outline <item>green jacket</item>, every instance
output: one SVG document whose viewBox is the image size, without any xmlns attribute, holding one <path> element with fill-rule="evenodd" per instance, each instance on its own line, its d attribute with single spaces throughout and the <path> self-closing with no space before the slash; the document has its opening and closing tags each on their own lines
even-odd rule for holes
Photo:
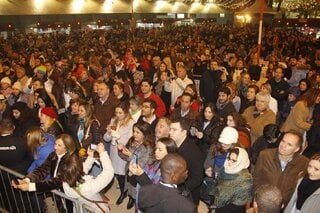
<svg viewBox="0 0 320 213">
<path fill-rule="evenodd" d="M 245 169 L 236 174 L 227 174 L 224 172 L 222 172 L 217 186 L 208 193 L 214 196 L 214 203 L 218 209 L 219 208 L 223 207 L 229 204 L 233 204 L 239 206 L 244 206 L 247 202 L 251 202 L 253 195 L 253 182 L 252 177 L 248 170 Z"/>
</svg>

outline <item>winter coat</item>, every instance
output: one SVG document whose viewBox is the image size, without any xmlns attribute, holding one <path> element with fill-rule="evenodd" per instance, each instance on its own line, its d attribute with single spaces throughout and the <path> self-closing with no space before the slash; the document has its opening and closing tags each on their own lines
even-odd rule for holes
<svg viewBox="0 0 320 213">
<path fill-rule="evenodd" d="M 92 202 L 90 202 L 81 197 L 79 193 L 88 199 L 96 201 L 103 201 L 99 193 L 103 189 L 110 183 L 114 175 L 114 171 L 110 160 L 108 155 L 106 151 L 100 154 L 100 159 L 102 166 L 103 170 L 97 177 L 93 177 L 89 175 L 85 175 L 83 178 L 85 183 L 82 183 L 75 188 L 70 187 L 68 183 L 63 182 L 63 188 L 66 195 L 72 198 L 79 200 L 82 205 L 84 204 L 93 212 L 103 212 Z M 90 171 L 95 160 L 94 158 L 88 157 L 83 165 L 83 169 L 86 174 Z M 109 212 L 108 204 L 104 203 L 100 203 L 99 205 L 105 212 Z"/>
<path fill-rule="evenodd" d="M 28 169 L 28 173 L 32 171 L 43 163 L 49 155 L 50 153 L 54 152 L 55 139 L 52 135 L 45 133 L 45 137 L 46 141 L 45 144 L 42 145 L 37 148 L 36 156 L 34 156 L 34 160 Z"/>
<path fill-rule="evenodd" d="M 286 120 L 281 129 L 282 132 L 286 132 L 290 130 L 295 130 L 302 134 L 303 134 L 311 128 L 312 124 L 313 123 L 309 122 L 312 118 L 314 108 L 312 107 L 307 107 L 303 101 L 298 101 L 290 112 L 290 113 Z"/>
<path fill-rule="evenodd" d="M 290 199 L 293 193 L 298 180 L 300 174 L 306 173 L 308 163 L 308 159 L 302 155 L 296 154 L 291 161 L 287 164 L 286 168 L 282 171 L 279 158 L 278 148 L 273 149 L 267 149 L 260 152 L 257 162 L 255 166 L 253 177 L 255 190 L 260 186 L 264 184 L 269 184 L 277 186 L 280 190 L 283 197 L 283 201 L 285 206 L 286 206 Z"/>
<path fill-rule="evenodd" d="M 119 156 L 118 152 L 117 143 L 119 143 L 125 146 L 132 135 L 132 128 L 135 122 L 131 120 L 125 125 L 123 125 L 119 127 L 109 135 L 108 133 L 105 133 L 104 137 L 104 141 L 111 142 L 110 151 L 110 157 L 115 174 L 121 175 L 125 175 L 125 169 L 127 162 Z M 114 119 L 111 120 L 111 125 L 115 124 L 114 123 Z"/>
<path fill-rule="evenodd" d="M 250 127 L 251 140 L 252 142 L 256 141 L 257 138 L 263 135 L 263 130 L 266 125 L 270 124 L 274 124 L 276 120 L 276 117 L 274 113 L 269 109 L 265 110 L 264 112 L 260 113 L 260 115 L 256 117 L 254 117 L 253 113 L 255 110 L 255 106 L 250 106 L 252 107 L 247 108 L 242 115 L 245 119 Z"/>
<path fill-rule="evenodd" d="M 298 210 L 296 209 L 297 193 L 298 188 L 302 180 L 301 178 L 298 182 L 297 186 L 293 195 L 292 196 L 290 201 L 284 211 L 284 213 L 315 213 L 319 212 L 320 206 L 320 188 L 319 188 L 312 194 L 307 198 L 301 208 L 301 210 Z"/>
<path fill-rule="evenodd" d="M 210 194 L 214 196 L 214 203 L 218 209 L 219 208 L 226 206 L 230 204 L 233 204 L 237 206 L 242 206 L 246 205 L 246 203 L 251 201 L 253 196 L 253 183 L 252 176 L 247 169 L 243 169 L 243 170 L 236 174 L 229 174 L 222 172 L 219 179 L 218 184 L 213 190 Z"/>
</svg>

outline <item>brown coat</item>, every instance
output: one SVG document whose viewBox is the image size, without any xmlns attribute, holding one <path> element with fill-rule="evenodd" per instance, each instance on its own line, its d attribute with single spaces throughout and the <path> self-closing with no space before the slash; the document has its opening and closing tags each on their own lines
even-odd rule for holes
<svg viewBox="0 0 320 213">
<path fill-rule="evenodd" d="M 94 105 L 94 116 L 96 117 L 100 124 L 100 129 L 101 133 L 104 133 L 106 128 L 108 124 L 109 125 L 111 118 L 114 117 L 115 110 L 116 106 L 121 102 L 113 96 L 111 94 L 106 101 L 102 104 L 102 102 L 98 99 Z"/>
<path fill-rule="evenodd" d="M 250 127 L 250 132 L 252 144 L 251 145 L 255 142 L 257 138 L 263 135 L 263 130 L 266 125 L 270 124 L 274 124 L 276 121 L 276 117 L 274 113 L 274 112 L 269 109 L 265 111 L 261 114 L 255 118 L 253 115 L 254 109 L 255 111 L 255 106 L 251 106 L 246 109 L 242 115 L 247 122 Z"/>
<path fill-rule="evenodd" d="M 305 131 L 309 130 L 312 124 L 308 121 L 312 119 L 313 109 L 313 107 L 307 107 L 303 101 L 298 101 L 293 108 L 290 113 L 288 117 L 283 125 L 281 129 L 282 133 L 291 130 L 295 130 L 301 133 L 303 135 Z"/>
<path fill-rule="evenodd" d="M 280 161 L 278 155 L 278 149 L 277 148 L 273 149 L 268 149 L 264 150 L 260 153 L 254 170 L 253 179 L 254 188 L 255 190 L 260 186 L 264 184 L 269 184 L 277 186 L 280 190 L 282 194 L 284 200 L 284 204 L 287 205 L 295 189 L 298 179 L 306 172 L 308 163 L 308 159 L 303 156 L 298 154 L 294 156 L 294 157 L 287 165 L 284 171 L 281 170 Z"/>
</svg>

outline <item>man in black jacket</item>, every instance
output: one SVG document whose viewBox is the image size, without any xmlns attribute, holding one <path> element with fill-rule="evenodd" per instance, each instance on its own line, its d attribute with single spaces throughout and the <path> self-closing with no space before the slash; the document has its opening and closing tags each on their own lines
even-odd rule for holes
<svg viewBox="0 0 320 213">
<path fill-rule="evenodd" d="M 282 68 L 281 67 L 277 67 L 274 74 L 274 77 L 270 78 L 267 82 L 268 83 L 271 85 L 271 96 L 275 98 L 277 100 L 278 104 L 278 112 L 282 111 L 283 107 L 284 101 L 287 100 L 289 89 L 290 86 L 289 86 L 288 82 L 284 80 L 284 72 Z"/>
<path fill-rule="evenodd" d="M 11 119 L 4 119 L 0 121 L 0 163 L 0 164 L 11 169 L 23 174 L 26 174 L 28 168 L 31 164 L 31 159 L 28 153 L 26 141 L 21 137 L 13 133 L 15 128 L 15 127 Z"/>
<path fill-rule="evenodd" d="M 204 161 L 202 154 L 200 150 L 193 140 L 188 136 L 188 132 L 190 128 L 190 125 L 188 120 L 184 118 L 173 119 L 170 128 L 170 138 L 174 140 L 178 148 L 178 153 L 186 160 L 187 164 L 188 173 L 188 177 L 185 183 L 187 188 L 191 193 L 193 201 L 196 205 L 199 203 L 200 197 L 200 186 L 202 182 L 203 176 L 203 169 L 202 169 Z"/>
<path fill-rule="evenodd" d="M 199 88 L 200 96 L 205 106 L 207 102 L 211 102 L 216 103 L 218 96 L 218 90 L 221 84 L 221 77 L 223 72 L 219 69 L 218 62 L 215 60 L 211 60 L 210 65 L 210 69 L 205 71 L 201 76 Z"/>
<path fill-rule="evenodd" d="M 142 187 L 139 194 L 139 199 L 138 203 L 139 207 L 143 212 L 147 213 L 152 212 L 165 213 L 170 212 L 174 212 L 195 213 L 196 211 L 195 205 L 185 197 L 180 194 L 178 188 L 177 190 L 177 185 L 182 183 L 186 180 L 188 173 L 186 166 L 186 161 L 182 157 L 177 154 L 167 154 L 161 162 L 161 173 L 162 181 L 157 185 L 147 185 Z"/>
</svg>

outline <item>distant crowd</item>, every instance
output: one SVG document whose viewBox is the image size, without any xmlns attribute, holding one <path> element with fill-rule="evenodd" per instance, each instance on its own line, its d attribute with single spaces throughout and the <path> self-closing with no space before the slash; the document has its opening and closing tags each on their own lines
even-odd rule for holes
<svg viewBox="0 0 320 213">
<path fill-rule="evenodd" d="M 200 200 L 206 203 L 211 212 L 244 212 L 251 207 L 257 212 L 315 212 L 319 205 L 320 179 L 320 40 L 295 30 L 287 30 L 267 28 L 263 29 L 261 52 L 258 60 L 257 29 L 249 27 L 239 28 L 214 25 L 175 26 L 152 29 L 118 29 L 81 32 L 42 34 L 16 34 L 0 40 L 0 164 L 26 175 L 23 179 L 11 182 L 13 187 L 20 190 L 44 192 L 53 189 L 62 189 L 67 195 L 87 204 L 88 209 L 97 212 L 109 212 L 108 203 L 97 204 L 88 200 L 102 201 L 108 184 L 114 179 L 120 191 L 116 204 L 121 205 L 128 196 L 127 209 L 135 208 L 137 212 L 188 212 L 196 212 Z M 56 207 L 72 211 L 69 205 Z M 93 163 L 97 153 L 101 163 Z M 167 196 L 175 197 L 168 201 Z"/>
</svg>

